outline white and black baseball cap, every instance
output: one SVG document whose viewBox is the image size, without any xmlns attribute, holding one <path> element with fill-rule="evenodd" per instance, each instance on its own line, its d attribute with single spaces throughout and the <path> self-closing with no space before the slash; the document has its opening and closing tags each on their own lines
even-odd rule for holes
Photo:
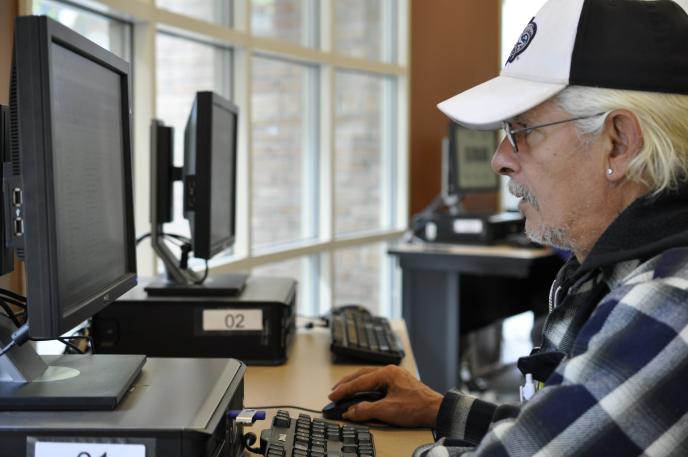
<svg viewBox="0 0 688 457">
<path fill-rule="evenodd" d="M 437 107 L 453 120 L 467 127 L 477 129 L 494 129 L 500 127 L 500 123 L 516 116 L 542 103 L 570 85 L 670 93 L 688 94 L 688 15 L 685 10 L 685 0 L 653 0 L 549 0 L 525 28 L 499 76 L 440 103 Z"/>
</svg>

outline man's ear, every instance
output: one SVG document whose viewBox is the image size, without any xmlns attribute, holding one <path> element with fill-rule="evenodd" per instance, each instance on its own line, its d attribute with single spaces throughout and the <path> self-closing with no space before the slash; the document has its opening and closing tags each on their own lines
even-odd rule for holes
<svg viewBox="0 0 688 457">
<path fill-rule="evenodd" d="M 607 154 L 608 168 L 606 172 L 607 178 L 610 182 L 618 182 L 624 179 L 631 162 L 639 153 L 643 146 L 643 138 L 638 119 L 634 113 L 628 110 L 621 109 L 612 111 L 607 117 L 605 124 L 605 128 L 609 136 L 611 143 L 611 147 Z"/>
</svg>

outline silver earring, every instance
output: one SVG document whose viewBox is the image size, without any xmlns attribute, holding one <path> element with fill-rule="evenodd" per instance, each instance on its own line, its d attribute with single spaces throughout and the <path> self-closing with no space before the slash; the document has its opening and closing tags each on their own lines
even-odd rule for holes
<svg viewBox="0 0 688 457">
<path fill-rule="evenodd" d="M 610 168 L 608 168 L 607 171 L 607 175 L 610 176 L 615 172 Z"/>
</svg>

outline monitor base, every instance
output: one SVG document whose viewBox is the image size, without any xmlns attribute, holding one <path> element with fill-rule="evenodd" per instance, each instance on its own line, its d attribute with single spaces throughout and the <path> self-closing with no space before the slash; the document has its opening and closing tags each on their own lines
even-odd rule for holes
<svg viewBox="0 0 688 457">
<path fill-rule="evenodd" d="M 44 361 L 49 365 L 43 375 L 30 382 L 0 381 L 0 410 L 6 411 L 111 410 L 115 409 L 139 374 L 146 360 L 146 356 L 138 355 L 83 354 L 85 355 L 43 356 Z"/>
<path fill-rule="evenodd" d="M 244 288 L 248 275 L 244 274 L 225 274 L 212 274 L 201 284 L 180 284 L 172 282 L 165 276 L 160 276 L 145 287 L 145 291 L 151 296 L 238 296 Z"/>
</svg>

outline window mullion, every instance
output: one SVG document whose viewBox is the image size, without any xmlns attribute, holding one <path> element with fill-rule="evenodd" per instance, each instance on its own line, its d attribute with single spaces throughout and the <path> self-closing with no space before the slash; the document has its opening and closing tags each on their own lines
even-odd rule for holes
<svg viewBox="0 0 688 457">
<path fill-rule="evenodd" d="M 237 176 L 237 194 L 235 198 L 237 206 L 237 235 L 234 250 L 236 258 L 244 258 L 252 256 L 252 170 L 252 97 L 252 64 L 253 54 L 250 49 L 242 48 L 236 48 L 234 54 L 234 65 L 235 83 L 233 92 L 235 96 L 235 101 L 240 108 L 238 147 Z"/>
<path fill-rule="evenodd" d="M 134 127 L 133 131 L 134 151 L 140 152 L 133 155 L 134 179 L 134 187 L 136 199 L 135 210 L 136 234 L 143 234 L 150 230 L 150 135 L 150 120 L 155 117 L 156 91 L 155 24 L 139 22 L 133 24 L 133 44 L 134 52 L 132 60 L 132 65 L 136 73 L 136 78 L 131 82 L 133 90 Z M 156 272 L 156 258 L 150 245 L 146 244 L 138 253 L 138 273 L 143 276 L 153 276 Z"/>
</svg>

